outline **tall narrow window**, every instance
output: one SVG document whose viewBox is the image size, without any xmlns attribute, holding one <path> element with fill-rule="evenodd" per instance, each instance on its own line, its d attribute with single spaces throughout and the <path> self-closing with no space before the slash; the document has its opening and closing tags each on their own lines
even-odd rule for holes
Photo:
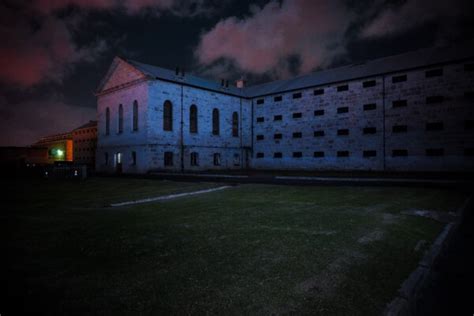
<svg viewBox="0 0 474 316">
<path fill-rule="evenodd" d="M 108 165 L 109 157 L 107 152 L 105 152 L 104 155 L 104 164 L 107 165 Z"/>
<path fill-rule="evenodd" d="M 119 105 L 118 118 L 118 133 L 122 133 L 123 131 L 123 108 L 122 104 Z"/>
<path fill-rule="evenodd" d="M 108 135 L 110 134 L 110 110 L 107 106 L 106 110 L 105 127 L 105 134 Z"/>
<path fill-rule="evenodd" d="M 220 126 L 219 115 L 219 110 L 215 108 L 214 108 L 212 112 L 212 134 L 215 135 L 219 135 Z"/>
<path fill-rule="evenodd" d="M 164 103 L 163 108 L 163 130 L 166 131 L 172 131 L 172 103 L 168 100 L 167 99 Z"/>
<path fill-rule="evenodd" d="M 135 100 L 133 103 L 133 131 L 138 131 L 138 102 Z"/>
<path fill-rule="evenodd" d="M 198 121 L 197 119 L 198 115 L 198 111 L 196 105 L 192 104 L 190 108 L 190 133 L 197 133 L 198 131 Z"/>
<path fill-rule="evenodd" d="M 234 137 L 238 137 L 239 135 L 239 130 L 238 114 L 237 112 L 233 112 L 232 117 L 232 136 Z"/>
</svg>

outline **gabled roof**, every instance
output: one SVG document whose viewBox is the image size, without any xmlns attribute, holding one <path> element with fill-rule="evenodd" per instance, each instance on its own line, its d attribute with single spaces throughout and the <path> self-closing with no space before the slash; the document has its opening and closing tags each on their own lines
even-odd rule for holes
<svg viewBox="0 0 474 316">
<path fill-rule="evenodd" d="M 362 63 L 320 71 L 286 80 L 282 80 L 241 88 L 230 86 L 226 88 L 222 87 L 221 83 L 201 78 L 187 73 L 185 76 L 177 75 L 171 70 L 127 59 L 117 57 L 99 86 L 103 87 L 117 65 L 118 61 L 124 61 L 145 75 L 149 79 L 156 79 L 168 81 L 235 96 L 247 98 L 252 98 L 330 84 L 406 71 L 422 67 L 435 66 L 457 61 L 474 59 L 474 41 L 470 41 L 460 45 L 448 47 L 440 47 L 424 49 L 387 57 L 376 59 Z"/>
<path fill-rule="evenodd" d="M 243 96 L 242 89 L 233 86 L 225 87 L 227 88 L 222 87 L 220 83 L 195 76 L 191 74 L 185 74 L 184 77 L 180 75 L 176 75 L 174 71 L 167 69 L 151 65 L 128 59 L 127 58 L 127 62 L 135 67 L 139 70 L 147 75 L 152 78 L 164 80 L 173 82 L 177 82 L 192 86 L 222 93 L 229 94 L 237 96 Z"/>
</svg>

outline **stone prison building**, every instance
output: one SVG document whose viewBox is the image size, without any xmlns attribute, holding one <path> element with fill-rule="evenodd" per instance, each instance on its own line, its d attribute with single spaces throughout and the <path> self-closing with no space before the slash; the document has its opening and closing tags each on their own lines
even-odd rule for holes
<svg viewBox="0 0 474 316">
<path fill-rule="evenodd" d="M 96 169 L 101 172 L 143 173 L 154 171 L 187 172 L 213 170 L 252 169 L 296 170 L 444 171 L 474 171 L 474 50 L 472 46 L 430 48 L 343 67 L 326 70 L 290 79 L 245 87 L 242 81 L 229 87 L 228 81 L 214 82 L 185 73 L 179 69 L 169 70 L 116 56 L 97 90 L 98 141 L 96 159 Z"/>
</svg>

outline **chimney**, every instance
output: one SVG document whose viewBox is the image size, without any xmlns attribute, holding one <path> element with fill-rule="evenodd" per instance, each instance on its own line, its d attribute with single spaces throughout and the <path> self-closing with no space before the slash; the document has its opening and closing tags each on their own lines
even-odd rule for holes
<svg viewBox="0 0 474 316">
<path fill-rule="evenodd" d="M 244 88 L 245 84 L 245 81 L 242 79 L 240 79 L 236 81 L 236 87 L 241 89 Z"/>
</svg>

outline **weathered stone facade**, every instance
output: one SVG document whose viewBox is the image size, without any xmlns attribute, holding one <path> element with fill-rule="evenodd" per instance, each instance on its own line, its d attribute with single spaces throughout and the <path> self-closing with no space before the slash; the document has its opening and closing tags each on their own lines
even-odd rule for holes
<svg viewBox="0 0 474 316">
<path fill-rule="evenodd" d="M 116 171 L 119 160 L 121 172 L 142 173 L 154 170 L 187 171 L 254 168 L 259 169 L 435 171 L 456 171 L 473 170 L 474 126 L 474 107 L 473 100 L 474 82 L 473 57 L 461 59 L 441 59 L 425 65 L 412 65 L 398 69 L 367 71 L 368 66 L 360 66 L 356 70 L 345 67 L 335 71 L 343 74 L 345 68 L 350 75 L 334 77 L 330 71 L 303 84 L 287 82 L 243 88 L 228 87 L 204 81 L 198 78 L 131 61 L 116 58 L 98 92 L 98 148 L 96 166 L 99 171 Z M 172 106 L 172 129 L 167 131 L 163 124 L 165 120 L 164 104 L 168 100 Z M 197 109 L 197 133 L 190 130 L 190 109 L 193 104 Z M 213 109 L 218 109 L 219 134 L 213 133 Z M 123 131 L 118 133 L 118 106 L 123 105 Z M 138 104 L 138 129 L 133 128 L 133 101 Z M 233 119 L 237 114 L 238 120 L 238 133 L 233 132 Z M 106 132 L 106 112 L 109 108 L 109 133 Z"/>
</svg>

